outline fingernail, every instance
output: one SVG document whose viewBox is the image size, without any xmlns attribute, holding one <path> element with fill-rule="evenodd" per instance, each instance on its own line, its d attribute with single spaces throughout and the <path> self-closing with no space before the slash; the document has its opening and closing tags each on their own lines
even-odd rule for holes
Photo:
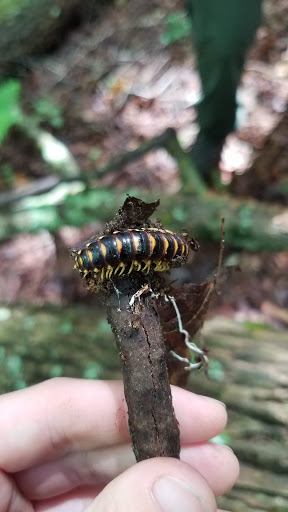
<svg viewBox="0 0 288 512">
<path fill-rule="evenodd" d="M 152 492 L 156 501 L 163 512 L 173 512 L 177 511 L 182 512 L 210 512 L 210 508 L 196 490 L 195 490 L 186 482 L 170 476 L 161 476 L 154 484 L 152 488 Z"/>
<path fill-rule="evenodd" d="M 226 404 L 223 402 L 217 399 L 213 399 L 216 401 L 220 404 L 226 409 L 227 409 Z"/>
<path fill-rule="evenodd" d="M 213 398 L 206 396 L 201 396 L 201 399 L 205 401 L 207 400 L 211 405 L 211 399 L 214 402 L 218 402 L 219 404 L 226 409 L 227 409 L 226 404 L 223 402 L 215 398 Z"/>
</svg>

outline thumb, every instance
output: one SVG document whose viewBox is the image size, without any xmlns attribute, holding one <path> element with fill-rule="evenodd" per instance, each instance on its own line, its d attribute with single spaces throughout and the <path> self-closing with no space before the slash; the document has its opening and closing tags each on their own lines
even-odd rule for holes
<svg viewBox="0 0 288 512">
<path fill-rule="evenodd" d="M 108 484 L 93 502 L 86 508 L 84 512 L 136 512 L 173 512 L 177 511 L 186 512 L 216 512 L 217 508 L 215 498 L 211 489 L 204 478 L 193 468 L 189 465 L 176 459 L 168 458 L 156 458 L 143 461 L 130 468 Z"/>
</svg>

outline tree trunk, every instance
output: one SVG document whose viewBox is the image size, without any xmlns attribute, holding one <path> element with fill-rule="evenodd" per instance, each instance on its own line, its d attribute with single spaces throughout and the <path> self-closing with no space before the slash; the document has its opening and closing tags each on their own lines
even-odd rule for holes
<svg viewBox="0 0 288 512">
<path fill-rule="evenodd" d="M 288 201 L 288 176 L 287 172 L 288 150 L 287 144 L 288 136 L 288 108 L 272 132 L 266 139 L 263 147 L 259 153 L 250 169 L 244 174 L 235 178 L 232 183 L 231 189 L 235 194 L 244 196 L 245 195 L 268 201 L 277 201 L 287 205 Z"/>
<path fill-rule="evenodd" d="M 59 43 L 63 40 L 63 34 L 68 27 L 74 24 L 78 24 L 86 13 L 89 15 L 91 11 L 91 4 L 90 0 L 53 0 L 49 1 L 45 0 L 22 0 L 20 1 L 12 0 L 0 6 L 0 75 L 10 68 L 15 69 L 15 65 L 25 63 L 25 58 L 31 54 L 40 53 L 49 49 Z"/>
</svg>

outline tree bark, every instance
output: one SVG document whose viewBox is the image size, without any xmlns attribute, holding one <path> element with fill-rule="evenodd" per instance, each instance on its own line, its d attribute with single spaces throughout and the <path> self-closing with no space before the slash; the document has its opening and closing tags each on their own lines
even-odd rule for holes
<svg viewBox="0 0 288 512">
<path fill-rule="evenodd" d="M 147 281 L 147 277 L 143 275 L 132 275 L 125 279 L 113 279 L 117 290 L 106 298 L 108 319 L 115 337 L 120 356 L 122 366 L 125 396 L 128 409 L 129 426 L 135 457 L 138 462 L 149 458 L 162 456 L 180 458 L 180 433 L 172 402 L 167 366 L 167 356 L 159 317 L 152 298 L 142 295 L 135 299 L 135 304 L 131 306 L 130 301 L 134 294 L 138 292 Z"/>
<path fill-rule="evenodd" d="M 59 43 L 63 40 L 63 35 L 69 24 L 78 23 L 85 14 L 85 12 L 91 13 L 91 2 L 88 0 L 53 0 L 49 1 L 45 0 L 23 0 L 20 2 L 13 0 L 0 7 L 0 79 L 2 73 L 5 74 L 9 68 L 13 70 L 17 65 L 25 63 L 25 58 L 32 54 L 38 54 L 49 49 Z"/>
<path fill-rule="evenodd" d="M 245 195 L 254 197 L 260 200 L 271 201 L 275 201 L 287 205 L 288 203 L 288 182 L 287 171 L 288 149 L 287 145 L 288 135 L 288 107 L 277 125 L 267 137 L 264 144 L 250 169 L 243 175 L 235 177 L 232 182 L 231 189 L 236 195 Z"/>
</svg>

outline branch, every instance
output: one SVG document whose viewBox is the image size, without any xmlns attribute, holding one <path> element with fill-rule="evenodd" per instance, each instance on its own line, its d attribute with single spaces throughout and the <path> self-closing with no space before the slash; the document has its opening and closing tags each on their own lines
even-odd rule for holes
<svg viewBox="0 0 288 512">
<path fill-rule="evenodd" d="M 178 424 L 174 412 L 167 368 L 166 352 L 159 318 L 152 299 L 143 295 L 136 299 L 135 307 L 128 305 L 132 296 L 147 283 L 147 277 L 137 274 L 126 279 L 119 278 L 113 282 L 118 291 L 109 295 L 106 300 L 108 319 L 115 337 L 122 365 L 125 396 L 128 408 L 129 426 L 136 460 L 140 461 L 148 458 L 162 456 L 179 458 L 180 450 L 180 437 Z"/>
<path fill-rule="evenodd" d="M 178 164 L 181 181 L 185 188 L 190 188 L 195 195 L 202 195 L 208 190 L 201 179 L 197 170 L 193 165 L 191 159 L 183 150 L 177 138 L 176 131 L 172 128 L 168 128 L 161 134 L 147 141 L 146 141 L 133 151 L 124 154 L 114 159 L 106 166 L 91 174 L 93 178 L 98 178 L 108 173 L 117 171 L 124 166 L 141 157 L 151 150 L 163 147 L 176 160 Z"/>
<path fill-rule="evenodd" d="M 150 151 L 162 147 L 177 161 L 183 187 L 197 195 L 201 195 L 205 194 L 207 190 L 189 156 L 184 152 L 179 143 L 175 130 L 172 128 L 167 128 L 162 134 L 142 143 L 139 147 L 132 151 L 119 156 L 111 160 L 107 165 L 93 171 L 86 177 L 86 181 L 100 178 L 108 173 L 117 172 L 126 165 L 140 158 Z M 6 206 L 20 199 L 36 194 L 45 193 L 64 183 L 67 184 L 67 189 L 69 189 L 69 184 L 82 179 L 85 181 L 85 177 L 77 175 L 68 179 L 61 179 L 55 176 L 47 178 L 42 178 L 31 184 L 26 185 L 14 191 L 0 194 L 0 207 Z"/>
</svg>

